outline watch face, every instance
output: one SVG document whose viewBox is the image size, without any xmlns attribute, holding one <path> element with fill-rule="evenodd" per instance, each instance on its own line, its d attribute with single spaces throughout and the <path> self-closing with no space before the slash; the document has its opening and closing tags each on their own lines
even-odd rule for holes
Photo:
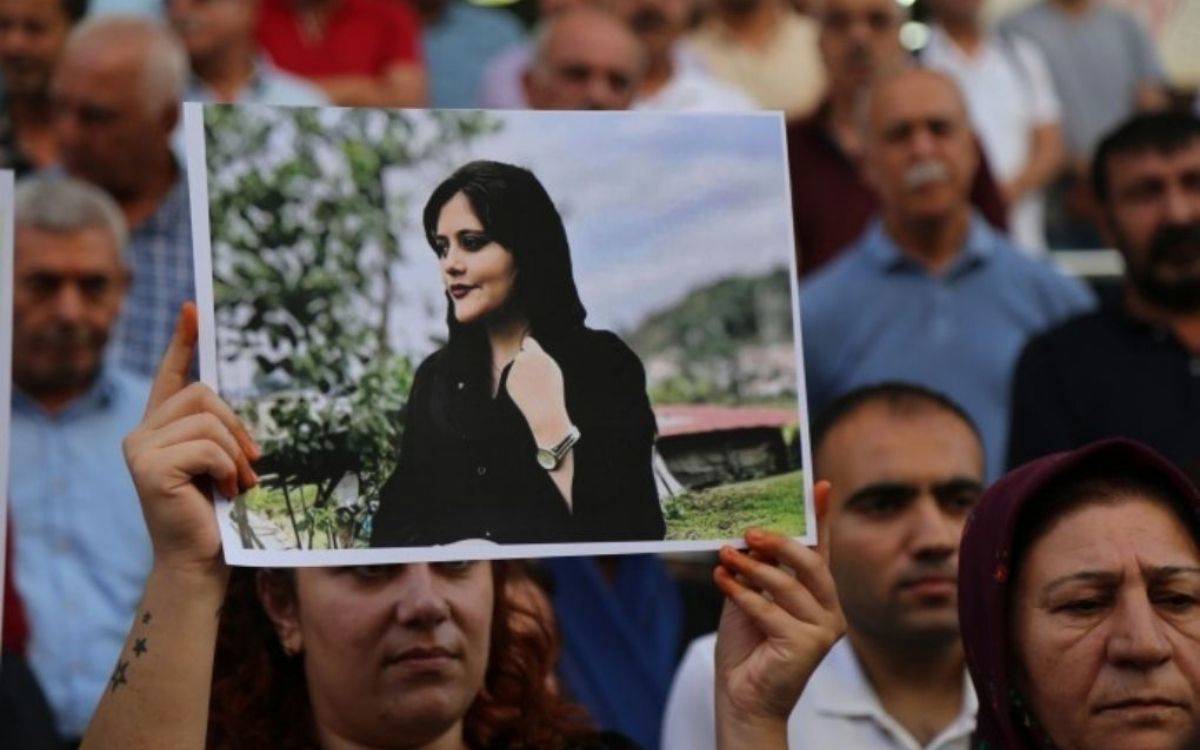
<svg viewBox="0 0 1200 750">
<path fill-rule="evenodd" d="M 556 467 L 558 463 L 552 451 L 544 449 L 539 449 L 536 454 L 536 459 L 539 465 L 544 469 L 548 471 L 552 470 Z"/>
</svg>

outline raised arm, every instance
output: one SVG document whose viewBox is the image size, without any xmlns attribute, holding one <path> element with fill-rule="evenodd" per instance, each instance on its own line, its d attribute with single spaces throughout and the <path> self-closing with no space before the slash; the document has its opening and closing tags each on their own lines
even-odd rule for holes
<svg viewBox="0 0 1200 750">
<path fill-rule="evenodd" d="M 232 411 L 207 386 L 187 383 L 189 366 L 195 352 L 197 333 L 196 310 L 189 302 L 181 312 L 177 328 L 158 372 L 142 424 L 124 440 L 125 457 L 137 489 L 154 549 L 154 565 L 128 637 L 104 695 L 83 739 L 83 749 L 172 747 L 181 750 L 204 748 L 219 613 L 228 579 L 228 569 L 222 560 L 219 530 L 206 487 L 216 486 L 229 497 L 258 483 L 249 461 L 259 457 L 259 450 Z"/>
<path fill-rule="evenodd" d="M 721 750 L 752 748 L 759 750 L 785 750 L 787 746 L 787 721 L 810 676 L 846 628 L 831 575 L 821 555 L 785 536 L 754 529 L 746 534 L 749 554 L 724 547 L 713 577 L 727 599 L 717 634 L 715 701 L 717 745 Z M 823 484 L 820 491 L 828 492 L 828 484 Z"/>
</svg>

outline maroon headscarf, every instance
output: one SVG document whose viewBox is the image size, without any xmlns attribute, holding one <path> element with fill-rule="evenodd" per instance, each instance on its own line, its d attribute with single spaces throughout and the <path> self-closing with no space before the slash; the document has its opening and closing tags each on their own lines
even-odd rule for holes
<svg viewBox="0 0 1200 750">
<path fill-rule="evenodd" d="M 979 750 L 1033 750 L 1047 745 L 1036 737 L 1030 715 L 1021 705 L 1010 672 L 1008 601 L 1018 520 L 1027 501 L 1039 497 L 1052 481 L 1084 465 L 1109 464 L 1144 470 L 1163 481 L 1191 504 L 1200 520 L 1200 494 L 1181 471 L 1156 452 L 1138 443 L 1122 439 L 1107 439 L 1082 448 L 1037 459 L 1006 474 L 986 492 L 966 524 L 960 550 L 958 585 L 959 617 L 967 664 L 979 698 L 975 747 Z"/>
</svg>

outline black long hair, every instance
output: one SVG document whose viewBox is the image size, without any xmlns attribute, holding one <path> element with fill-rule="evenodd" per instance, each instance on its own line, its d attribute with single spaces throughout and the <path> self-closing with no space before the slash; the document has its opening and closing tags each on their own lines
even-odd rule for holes
<svg viewBox="0 0 1200 750">
<path fill-rule="evenodd" d="M 502 162 L 479 160 L 464 164 L 437 186 L 428 199 L 423 212 L 423 226 L 429 246 L 438 253 L 435 237 L 442 208 L 461 191 L 487 235 L 513 254 L 517 274 L 509 303 L 528 317 L 531 334 L 551 353 L 564 335 L 582 327 L 586 314 L 573 277 L 569 245 L 562 219 L 551 198 L 534 174 L 527 169 Z M 483 322 L 462 325 L 456 318 L 452 301 L 447 294 L 449 340 L 448 349 L 458 375 L 466 379 L 476 389 L 490 383 L 490 351 Z"/>
</svg>

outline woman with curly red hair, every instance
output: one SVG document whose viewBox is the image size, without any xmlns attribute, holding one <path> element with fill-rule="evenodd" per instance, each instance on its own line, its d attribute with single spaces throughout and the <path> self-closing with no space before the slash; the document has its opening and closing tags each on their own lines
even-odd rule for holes
<svg viewBox="0 0 1200 750">
<path fill-rule="evenodd" d="M 125 452 L 153 542 L 155 562 L 125 647 L 83 741 L 83 748 L 167 747 L 177 750 L 262 747 L 289 750 L 419 749 L 424 750 L 615 750 L 634 747 L 627 739 L 588 729 L 582 713 L 560 696 L 551 678 L 558 648 L 549 606 L 517 562 L 483 561 L 231 572 L 222 560 L 219 529 L 203 485 L 212 484 L 231 497 L 258 482 L 251 464 L 261 453 L 235 415 L 206 385 L 186 385 L 196 341 L 196 309 L 188 304 L 160 368 L 142 424 L 125 439 Z M 775 533 L 748 532 L 749 555 L 726 547 L 713 577 L 730 601 L 723 613 L 717 648 L 716 728 L 720 748 L 785 749 L 787 715 L 813 669 L 841 633 L 843 623 L 830 575 L 817 553 Z"/>
</svg>

